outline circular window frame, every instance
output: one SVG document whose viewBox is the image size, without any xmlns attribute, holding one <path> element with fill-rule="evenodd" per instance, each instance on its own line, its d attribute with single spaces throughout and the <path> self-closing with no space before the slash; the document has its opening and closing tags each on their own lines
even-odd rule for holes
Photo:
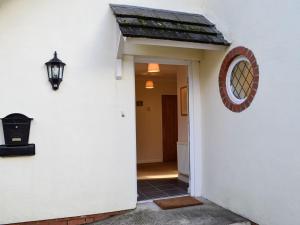
<svg viewBox="0 0 300 225">
<path fill-rule="evenodd" d="M 219 88 L 222 100 L 225 106 L 230 110 L 234 112 L 240 112 L 244 110 L 249 107 L 253 100 L 256 93 L 258 87 L 259 77 L 259 70 L 257 62 L 255 57 L 253 53 L 250 49 L 243 47 L 236 47 L 229 52 L 224 59 L 220 70 L 219 79 Z M 249 62 L 253 70 L 253 81 L 250 93 L 246 98 L 242 99 L 238 99 L 232 92 L 230 81 L 234 67 L 241 61 L 245 61 Z"/>
</svg>

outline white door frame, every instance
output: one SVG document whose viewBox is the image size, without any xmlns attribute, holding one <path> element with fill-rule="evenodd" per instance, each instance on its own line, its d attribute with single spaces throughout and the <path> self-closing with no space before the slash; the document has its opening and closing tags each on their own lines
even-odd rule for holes
<svg viewBox="0 0 300 225">
<path fill-rule="evenodd" d="M 161 64 L 178 65 L 184 65 L 188 66 L 189 105 L 189 144 L 190 176 L 189 175 L 190 192 L 191 196 L 201 196 L 202 192 L 202 143 L 201 120 L 202 116 L 201 109 L 200 82 L 200 78 L 199 61 L 170 59 L 166 58 L 153 57 L 136 56 L 134 59 L 134 63 L 148 63 L 153 62 Z"/>
</svg>

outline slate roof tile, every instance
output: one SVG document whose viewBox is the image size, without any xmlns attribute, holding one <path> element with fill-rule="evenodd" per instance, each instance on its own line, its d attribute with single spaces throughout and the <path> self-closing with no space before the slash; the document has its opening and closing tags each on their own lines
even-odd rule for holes
<svg viewBox="0 0 300 225">
<path fill-rule="evenodd" d="M 180 12 L 156 9 L 125 5 L 118 5 L 112 4 L 110 5 L 118 23 L 123 36 L 128 37 L 140 37 L 156 39 L 172 40 L 202 43 L 222 45 L 228 46 L 229 44 L 224 38 L 221 32 L 216 29 L 215 25 L 208 20 L 203 15 Z"/>
<path fill-rule="evenodd" d="M 188 24 L 176 22 L 165 21 L 161 21 L 150 19 L 145 19 L 126 17 L 117 17 L 117 21 L 119 25 L 124 26 L 149 27 L 161 29 L 172 30 L 183 31 L 187 31 L 195 33 L 217 34 L 221 33 L 213 26 L 211 27 L 192 24 Z"/>
</svg>

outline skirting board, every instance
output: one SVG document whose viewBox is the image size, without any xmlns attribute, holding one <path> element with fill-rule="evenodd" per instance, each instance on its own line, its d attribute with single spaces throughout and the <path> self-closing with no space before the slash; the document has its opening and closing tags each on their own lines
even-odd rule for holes
<svg viewBox="0 0 300 225">
<path fill-rule="evenodd" d="M 138 160 L 137 163 L 139 164 L 154 163 L 160 163 L 164 161 L 161 159 L 151 159 L 149 160 Z"/>
<path fill-rule="evenodd" d="M 178 179 L 186 183 L 189 183 L 189 176 L 185 175 L 179 173 L 178 175 Z"/>
</svg>

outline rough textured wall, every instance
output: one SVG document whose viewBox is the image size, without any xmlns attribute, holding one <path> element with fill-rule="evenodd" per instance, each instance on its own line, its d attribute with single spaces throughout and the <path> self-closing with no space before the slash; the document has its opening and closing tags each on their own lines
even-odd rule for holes
<svg viewBox="0 0 300 225">
<path fill-rule="evenodd" d="M 262 225 L 291 225 L 299 223 L 300 199 L 298 192 L 300 188 L 300 163 L 299 140 L 300 126 L 299 119 L 300 99 L 299 88 L 300 78 L 299 74 L 300 68 L 300 30 L 296 28 L 299 20 L 300 5 L 299 1 L 251 1 L 244 1 L 230 0 L 225 2 L 210 0 L 205 2 L 205 14 L 214 21 L 232 43 L 232 47 L 242 45 L 252 49 L 257 59 L 260 70 L 260 81 L 257 93 L 251 106 L 242 113 L 233 113 L 224 106 L 220 97 L 218 86 L 218 78 L 219 68 L 226 53 L 206 53 L 205 58 L 201 63 L 201 79 L 203 108 L 204 112 L 203 125 L 204 138 L 203 167 L 204 174 L 203 185 L 203 196 L 219 204 L 251 219 Z"/>
<path fill-rule="evenodd" d="M 66 0 L 48 0 L 44 1 L 32 0 L 23 1 L 11 0 L 0 2 L 0 118 L 14 111 L 23 113 L 34 118 L 31 131 L 30 142 L 35 143 L 37 155 L 33 157 L 0 158 L 0 213 L 0 224 L 99 213 L 134 208 L 136 203 L 136 179 L 135 122 L 134 81 L 133 59 L 128 56 L 125 60 L 122 80 L 118 81 L 114 77 L 116 33 L 115 20 L 109 8 L 108 3 L 117 3 L 137 5 L 191 12 L 199 12 L 198 1 L 176 0 L 172 1 L 124 0 L 115 1 L 83 0 L 72 1 Z M 58 92 L 52 91 L 48 81 L 44 63 L 52 58 L 54 50 L 58 50 L 58 56 L 67 64 L 64 79 Z M 123 112 L 126 117 L 120 117 Z"/>
</svg>

